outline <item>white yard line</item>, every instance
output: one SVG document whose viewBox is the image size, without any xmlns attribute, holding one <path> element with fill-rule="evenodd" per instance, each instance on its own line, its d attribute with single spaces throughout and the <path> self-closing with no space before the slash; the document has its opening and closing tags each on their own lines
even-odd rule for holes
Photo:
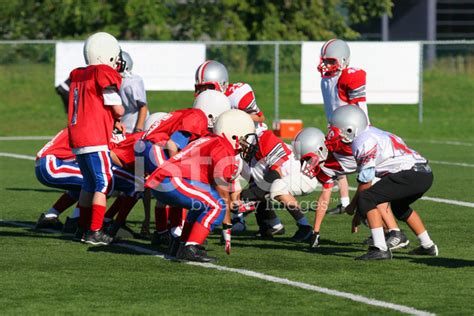
<svg viewBox="0 0 474 316">
<path fill-rule="evenodd" d="M 425 197 L 427 196 L 420 198 L 423 200 L 454 205 L 469 207 L 474 208 L 474 203 L 456 200 L 445 199 L 433 197 Z M 33 160 L 33 162 L 36 158 L 34 156 L 22 155 L 10 153 L 0 152 L 0 157 L 7 157 L 20 159 Z M 353 191 L 357 190 L 357 188 L 353 187 L 349 187 L 349 189 Z"/>
<path fill-rule="evenodd" d="M 208 263 L 186 262 L 184 264 L 215 270 L 240 274 L 249 277 L 260 279 L 269 282 L 290 286 L 310 291 L 338 297 L 348 299 L 359 303 L 393 310 L 412 315 L 436 315 L 426 311 L 420 310 L 407 306 L 392 303 L 374 299 L 355 294 L 350 293 L 317 286 L 310 284 L 291 280 L 284 278 L 277 277 L 254 271 L 245 269 L 234 268 Z M 151 250 L 143 247 L 122 243 L 116 243 L 114 246 L 130 249 L 139 253 L 151 255 L 158 258 L 168 260 L 172 258 L 160 252 Z M 35 226 L 16 222 L 0 220 L 0 222 L 8 224 L 13 226 L 33 228 Z M 57 231 L 47 230 L 42 230 L 44 231 L 57 233 Z"/>
<path fill-rule="evenodd" d="M 28 140 L 50 140 L 55 136 L 0 136 L 0 141 L 9 141 Z"/>
<path fill-rule="evenodd" d="M 464 146 L 472 147 L 474 145 L 473 143 L 469 143 L 457 141 L 449 141 L 433 140 L 429 140 L 411 139 L 405 139 L 406 142 L 411 143 L 409 142 L 422 143 L 436 144 L 445 145 Z"/>
<path fill-rule="evenodd" d="M 429 163 L 432 164 L 437 164 L 453 166 L 468 167 L 473 168 L 474 166 L 474 164 L 463 163 L 453 162 L 439 161 L 433 160 L 429 160 Z"/>
</svg>

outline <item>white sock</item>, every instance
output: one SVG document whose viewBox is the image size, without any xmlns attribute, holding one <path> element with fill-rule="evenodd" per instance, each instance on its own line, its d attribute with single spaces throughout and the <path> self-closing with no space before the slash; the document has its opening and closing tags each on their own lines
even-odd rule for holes
<svg viewBox="0 0 474 316">
<path fill-rule="evenodd" d="M 430 238 L 427 231 L 425 229 L 425 231 L 417 236 L 418 240 L 419 238 L 420 243 L 423 248 L 429 248 L 434 245 L 434 243 Z"/>
<path fill-rule="evenodd" d="M 389 232 L 394 231 L 400 231 L 400 229 L 398 228 L 393 228 L 388 230 Z"/>
<path fill-rule="evenodd" d="M 194 245 L 200 245 L 196 242 L 187 242 L 186 241 L 185 246 Z"/>
<path fill-rule="evenodd" d="M 73 212 L 71 216 L 71 218 L 76 218 L 80 217 L 80 209 L 76 207 Z"/>
<path fill-rule="evenodd" d="M 306 217 L 304 216 L 298 220 L 297 221 L 298 224 L 302 226 L 310 226 L 310 225 Z"/>
<path fill-rule="evenodd" d="M 378 248 L 383 251 L 387 251 L 387 245 L 386 245 L 384 232 L 382 227 L 377 228 L 371 229 L 371 233 L 373 238 L 374 246 Z"/>
<path fill-rule="evenodd" d="M 347 207 L 350 203 L 350 198 L 348 197 L 342 197 L 341 196 L 340 201 L 343 207 Z"/>
<path fill-rule="evenodd" d="M 172 236 L 176 238 L 180 237 L 182 233 L 182 228 L 179 226 L 175 227 L 172 227 L 170 231 Z"/>
</svg>

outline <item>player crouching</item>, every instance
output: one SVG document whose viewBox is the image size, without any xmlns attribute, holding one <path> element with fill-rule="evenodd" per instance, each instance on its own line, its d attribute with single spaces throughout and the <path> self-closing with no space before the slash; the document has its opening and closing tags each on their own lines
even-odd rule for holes
<svg viewBox="0 0 474 316">
<path fill-rule="evenodd" d="M 438 248 L 430 238 L 419 215 L 409 206 L 421 197 L 431 186 L 433 182 L 433 175 L 426 159 L 410 148 L 397 136 L 368 125 L 366 116 L 362 110 L 356 107 L 348 105 L 335 110 L 330 122 L 331 127 L 338 130 L 342 142 L 350 143 L 357 165 L 359 185 L 356 194 L 346 210 L 350 214 L 357 210 L 355 217 L 356 222 L 359 217 L 366 218 L 372 234 L 373 246 L 369 247 L 368 253 L 355 259 L 362 260 L 372 260 L 391 259 L 392 255 L 385 242 L 382 217 L 377 210 L 382 203 L 390 202 L 394 214 L 398 219 L 406 222 L 416 235 L 422 245 L 409 253 L 413 254 L 438 256 Z M 372 185 L 375 176 L 381 178 L 378 182 Z"/>
<path fill-rule="evenodd" d="M 162 164 L 148 179 L 145 186 L 152 189 L 155 197 L 161 201 L 170 205 L 185 208 L 189 210 L 183 229 L 180 245 L 176 255 L 176 259 L 187 261 L 211 262 L 217 259 L 208 256 L 206 251 L 202 245 L 214 227 L 224 222 L 227 231 L 230 225 L 229 191 L 232 181 L 240 174 L 240 169 L 235 158 L 236 154 L 246 155 L 254 152 L 251 140 L 256 140 L 254 124 L 248 114 L 238 110 L 229 110 L 218 118 L 213 130 L 215 135 L 206 136 L 194 141 L 180 152 Z M 226 251 L 230 254 L 230 238 L 226 244 Z"/>
</svg>

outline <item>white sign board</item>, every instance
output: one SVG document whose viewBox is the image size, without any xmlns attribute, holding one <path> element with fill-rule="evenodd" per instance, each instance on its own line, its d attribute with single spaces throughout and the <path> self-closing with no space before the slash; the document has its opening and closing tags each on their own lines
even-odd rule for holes
<svg viewBox="0 0 474 316">
<path fill-rule="evenodd" d="M 364 69 L 367 73 L 366 91 L 368 104 L 415 104 L 419 102 L 420 42 L 349 42 L 351 53 L 349 66 Z M 320 59 L 320 51 L 324 42 L 305 42 L 302 46 L 301 79 L 301 104 L 323 104 L 323 100 L 320 85 L 321 77 L 317 69 Z"/>
<path fill-rule="evenodd" d="M 150 43 L 128 42 L 121 42 L 120 44 L 122 49 L 130 54 L 134 62 L 133 72 L 139 75 L 143 78 L 146 90 L 153 91 L 189 91 L 194 90 L 194 80 L 195 72 L 198 66 L 205 61 L 206 53 L 206 45 L 197 43 Z M 71 71 L 75 68 L 85 66 L 83 54 L 83 42 L 58 42 L 56 46 L 55 87 L 68 78 Z"/>
</svg>

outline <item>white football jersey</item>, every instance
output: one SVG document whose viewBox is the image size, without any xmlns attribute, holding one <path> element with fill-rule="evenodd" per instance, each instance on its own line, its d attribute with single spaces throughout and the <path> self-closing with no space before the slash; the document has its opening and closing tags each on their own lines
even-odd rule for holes
<svg viewBox="0 0 474 316">
<path fill-rule="evenodd" d="M 262 112 L 257 105 L 255 96 L 253 91 L 250 85 L 246 83 L 234 83 L 230 84 L 224 94 L 229 98 L 231 105 L 232 109 L 239 109 L 249 114 L 261 115 Z"/>
<path fill-rule="evenodd" d="M 401 138 L 395 135 L 377 128 L 369 126 L 366 130 L 357 136 L 354 140 L 351 147 L 358 166 L 358 171 L 368 167 L 375 167 L 375 173 L 376 177 L 381 177 L 385 175 L 411 169 L 415 163 L 425 163 L 428 161 L 415 151 L 407 146 Z"/>
<path fill-rule="evenodd" d="M 146 92 L 145 90 L 144 83 L 141 77 L 135 74 L 131 74 L 130 76 L 125 76 L 123 79 L 120 91 L 120 94 L 125 111 L 121 121 L 125 126 L 127 132 L 132 132 L 136 125 L 138 117 L 138 112 L 141 106 L 147 104 Z M 148 118 L 149 114 L 148 112 L 147 116 Z"/>
</svg>

